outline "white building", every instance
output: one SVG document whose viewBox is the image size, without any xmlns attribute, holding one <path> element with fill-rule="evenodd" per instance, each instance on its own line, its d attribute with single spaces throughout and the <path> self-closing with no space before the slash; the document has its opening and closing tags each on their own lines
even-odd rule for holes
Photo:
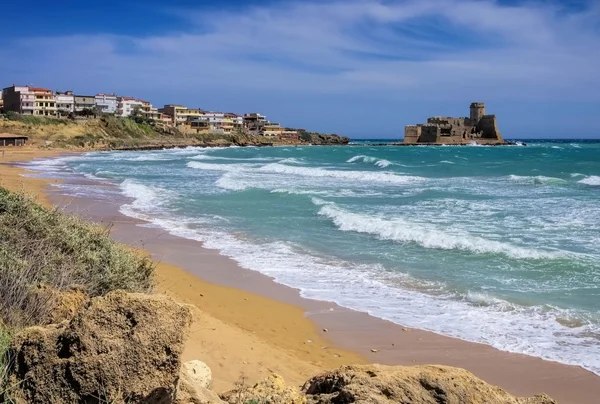
<svg viewBox="0 0 600 404">
<path fill-rule="evenodd" d="M 131 116 L 133 112 L 137 109 L 142 110 L 143 102 L 134 98 L 128 97 L 118 97 L 118 101 L 117 106 L 116 115 L 123 117 Z"/>
<path fill-rule="evenodd" d="M 204 117 L 209 126 L 212 130 L 219 130 L 223 128 L 223 124 L 225 115 L 223 112 L 204 112 Z"/>
<path fill-rule="evenodd" d="M 70 113 L 74 112 L 75 103 L 73 91 L 67 91 L 65 92 L 56 92 L 55 96 L 56 100 L 57 112 L 60 115 L 67 115 Z"/>
<path fill-rule="evenodd" d="M 103 113 L 113 114 L 117 112 L 118 103 L 116 95 L 112 94 L 97 94 L 95 97 L 95 104 L 98 109 Z"/>
</svg>

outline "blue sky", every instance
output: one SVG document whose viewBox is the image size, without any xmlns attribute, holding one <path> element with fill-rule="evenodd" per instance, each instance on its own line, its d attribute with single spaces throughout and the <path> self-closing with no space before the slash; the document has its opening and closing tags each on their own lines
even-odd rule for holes
<svg viewBox="0 0 600 404">
<path fill-rule="evenodd" d="M 509 138 L 540 137 L 600 137 L 595 120 L 600 114 L 600 0 L 543 1 L 441 0 L 216 1 L 129 1 L 107 0 L 95 2 L 29 0 L 0 6 L 0 85 L 29 84 L 90 94 L 109 92 L 146 99 L 158 106 L 168 103 L 182 103 L 190 107 L 237 112 L 259 111 L 281 124 L 357 137 L 401 137 L 406 124 L 421 122 L 431 115 L 467 116 L 470 101 L 485 101 L 488 112 L 497 114 L 503 135 Z"/>
</svg>

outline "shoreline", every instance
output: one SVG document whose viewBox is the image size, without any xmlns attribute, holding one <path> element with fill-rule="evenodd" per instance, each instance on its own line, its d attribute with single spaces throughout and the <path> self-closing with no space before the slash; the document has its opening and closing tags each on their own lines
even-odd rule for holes
<svg viewBox="0 0 600 404">
<path fill-rule="evenodd" d="M 68 197 L 68 210 L 98 222 L 113 223 L 113 234 L 119 241 L 151 252 L 154 259 L 175 267 L 156 272 L 161 288 L 184 301 L 197 302 L 198 307 L 219 319 L 245 330 L 298 356 L 308 357 L 318 367 L 336 367 L 332 363 L 347 364 L 367 361 L 393 365 L 440 364 L 465 368 L 489 383 L 500 386 L 513 394 L 526 396 L 544 392 L 561 402 L 595 403 L 600 392 L 600 377 L 577 366 L 565 365 L 528 356 L 500 351 L 489 346 L 408 328 L 330 303 L 302 298 L 298 290 L 276 283 L 270 277 L 240 267 L 236 262 L 214 250 L 205 249 L 200 242 L 171 235 L 164 230 L 151 227 L 140 227 L 144 222 L 120 214 L 117 207 L 89 199 Z M 296 338 L 299 331 L 287 332 L 297 321 L 297 315 L 301 315 L 312 327 L 313 337 Z M 60 206 L 67 201 L 58 191 L 45 189 L 48 201 Z M 258 300 L 268 311 L 247 319 L 247 311 Z M 275 321 L 269 312 L 280 306 L 284 315 Z M 38 180 L 40 188 L 53 181 L 21 177 L 25 183 Z M 337 348 L 324 348 L 328 340 Z M 99 186 L 97 182 L 87 180 L 89 186 Z M 288 315 L 296 319 L 289 323 Z M 220 295 L 227 292 L 227 300 Z M 198 255 L 204 259 L 199 264 Z M 327 333 L 316 330 L 328 329 Z"/>
</svg>

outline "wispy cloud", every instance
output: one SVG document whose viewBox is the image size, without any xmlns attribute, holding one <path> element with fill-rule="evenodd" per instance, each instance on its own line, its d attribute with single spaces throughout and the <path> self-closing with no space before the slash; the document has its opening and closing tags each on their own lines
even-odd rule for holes
<svg viewBox="0 0 600 404">
<path fill-rule="evenodd" d="M 14 39 L 0 46 L 0 76 L 19 82 L 34 82 L 63 88 L 74 87 L 88 91 L 117 91 L 160 97 L 160 101 L 177 100 L 195 105 L 206 104 L 207 98 L 252 100 L 260 105 L 270 98 L 293 97 L 303 98 L 327 94 L 343 97 L 392 99 L 416 100 L 453 98 L 535 100 L 552 97 L 564 100 L 600 100 L 600 84 L 597 69 L 600 64 L 600 8 L 596 1 L 576 10 L 563 9 L 559 3 L 525 2 L 519 5 L 506 6 L 494 1 L 455 0 L 399 1 L 369 0 L 345 1 L 284 3 L 233 10 L 175 10 L 185 22 L 186 32 L 176 32 L 166 35 L 137 37 L 106 34 Z"/>
</svg>

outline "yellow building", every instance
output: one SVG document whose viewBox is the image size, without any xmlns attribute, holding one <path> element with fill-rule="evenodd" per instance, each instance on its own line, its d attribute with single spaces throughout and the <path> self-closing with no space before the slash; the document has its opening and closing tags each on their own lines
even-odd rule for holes
<svg viewBox="0 0 600 404">
<path fill-rule="evenodd" d="M 157 111 L 170 116 L 173 124 L 177 125 L 186 124 L 186 123 L 204 117 L 204 112 L 199 109 L 189 109 L 185 106 L 172 104 L 168 104 L 162 108 Z"/>
<path fill-rule="evenodd" d="M 34 97 L 34 115 L 47 116 L 56 116 L 57 112 L 57 106 L 56 99 L 52 91 L 48 89 L 43 88 L 29 87 L 29 91 L 33 93 Z"/>
<path fill-rule="evenodd" d="M 284 130 L 285 129 L 281 127 L 279 123 L 273 123 L 269 122 L 265 124 L 264 128 L 264 132 L 263 136 L 268 137 L 280 137 Z"/>
<path fill-rule="evenodd" d="M 157 108 L 153 107 L 151 103 L 146 101 L 140 100 L 142 104 L 140 108 L 140 111 L 143 116 L 148 119 L 155 120 L 161 120 L 163 114 L 159 112 Z"/>
</svg>

